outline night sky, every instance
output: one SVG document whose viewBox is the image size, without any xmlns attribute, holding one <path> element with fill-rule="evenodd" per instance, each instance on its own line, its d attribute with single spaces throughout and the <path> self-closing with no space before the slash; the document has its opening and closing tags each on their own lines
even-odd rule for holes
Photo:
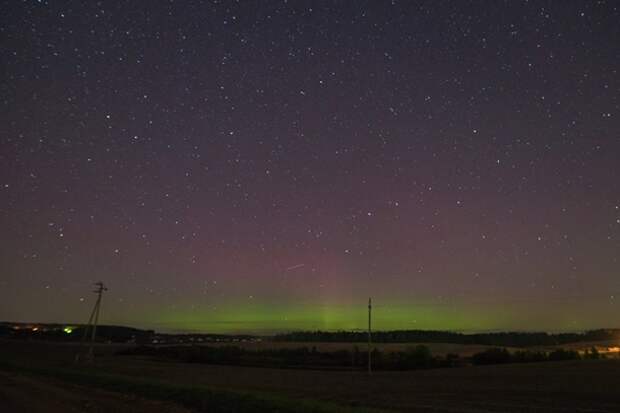
<svg viewBox="0 0 620 413">
<path fill-rule="evenodd" d="M 0 16 L 0 320 L 85 323 L 94 302 L 92 283 L 101 280 L 110 288 L 103 298 L 102 322 L 174 330 L 270 332 L 297 329 L 363 329 L 368 296 L 373 296 L 376 329 L 531 330 L 573 330 L 620 325 L 620 3 L 616 1 L 212 1 L 14 1 L 1 2 Z"/>
</svg>

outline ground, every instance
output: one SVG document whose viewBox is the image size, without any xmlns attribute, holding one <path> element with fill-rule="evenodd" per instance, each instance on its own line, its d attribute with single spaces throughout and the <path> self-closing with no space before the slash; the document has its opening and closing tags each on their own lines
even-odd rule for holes
<svg viewBox="0 0 620 413">
<path fill-rule="evenodd" d="M 283 393 L 291 397 L 312 399 L 403 411 L 464 412 L 620 412 L 620 362 L 604 360 L 492 366 L 401 372 L 376 372 L 370 377 L 365 373 L 267 369 L 226 366 L 192 365 L 134 360 L 130 363 L 114 362 L 108 365 L 109 370 L 126 375 L 138 375 L 145 372 L 151 377 L 224 388 L 237 388 L 268 392 Z"/>
<path fill-rule="evenodd" d="M 172 403 L 142 399 L 135 396 L 89 388 L 37 377 L 29 377 L 14 373 L 8 373 L 0 371 L 0 404 L 3 413 L 69 413 L 73 412 L 102 413 L 112 412 L 119 413 L 151 413 L 155 412 L 168 413 L 189 413 L 189 410 Z"/>
<path fill-rule="evenodd" d="M 599 413 L 620 411 L 620 360 L 589 360 L 425 370 L 402 372 L 376 372 L 369 376 L 363 372 L 278 369 L 206 365 L 156 361 L 138 357 L 113 355 L 115 347 L 103 346 L 97 349 L 98 357 L 94 365 L 80 370 L 82 373 L 101 372 L 126 380 L 139 380 L 146 377 L 164 385 L 178 385 L 201 389 L 242 391 L 262 395 L 275 395 L 292 400 L 312 400 L 320 403 L 357 408 L 363 406 L 385 411 L 451 413 L 456 412 L 481 413 L 510 412 L 566 412 Z M 186 412 L 174 405 L 137 398 L 131 394 L 120 394 L 76 386 L 53 378 L 21 375 L 17 373 L 1 373 L 0 401 L 6 406 L 13 406 L 14 411 L 85 411 Z M 40 343 L 19 343 L 0 341 L 1 356 L 21 363 L 28 368 L 43 365 L 53 369 L 75 369 L 71 362 L 76 347 L 69 345 L 55 345 Z M 134 410 L 122 410 L 129 405 Z M 54 406 L 60 406 L 60 410 L 53 410 Z"/>
</svg>

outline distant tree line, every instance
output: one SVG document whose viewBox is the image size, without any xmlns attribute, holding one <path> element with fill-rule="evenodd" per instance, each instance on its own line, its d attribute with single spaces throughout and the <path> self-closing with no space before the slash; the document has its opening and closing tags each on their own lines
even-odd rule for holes
<svg viewBox="0 0 620 413">
<path fill-rule="evenodd" d="M 96 340 L 101 342 L 149 344 L 155 340 L 159 343 L 179 343 L 205 341 L 247 341 L 257 339 L 253 335 L 198 334 L 173 334 L 157 333 L 152 330 L 146 330 L 123 326 L 105 325 L 99 325 L 97 329 Z M 87 328 L 85 325 L 46 324 L 0 323 L 0 337 L 19 339 L 38 339 L 52 341 L 81 341 Z"/>
<path fill-rule="evenodd" d="M 36 330 L 29 328 L 21 328 L 17 329 L 6 326 L 0 326 L 0 337 L 19 339 L 36 339 L 52 341 L 81 341 L 84 335 L 87 326 L 73 326 L 69 329 L 65 329 L 63 325 L 50 324 L 48 325 L 42 324 Z M 104 342 L 113 342 L 120 343 L 139 340 L 146 340 L 155 332 L 147 330 L 142 330 L 129 327 L 101 325 L 97 327 L 97 341 Z"/>
<path fill-rule="evenodd" d="M 415 330 L 375 331 L 372 336 L 373 343 L 442 343 L 482 345 L 502 347 L 556 346 L 571 343 L 612 340 L 620 337 L 620 329 L 599 329 L 580 333 L 561 333 L 553 334 L 541 332 L 507 332 L 467 334 L 447 331 Z M 227 342 L 260 340 L 266 338 L 248 335 L 198 334 L 162 334 L 152 331 L 120 326 L 101 325 L 97 329 L 97 340 L 104 342 L 133 342 L 139 344 L 174 344 L 200 342 Z M 86 327 L 82 325 L 72 326 L 70 330 L 65 330 L 64 325 L 56 324 L 40 324 L 38 329 L 19 327 L 10 323 L 0 323 L 0 337 L 23 339 L 39 339 L 63 341 L 78 341 L 82 339 Z M 275 335 L 271 339 L 282 342 L 333 342 L 366 343 L 368 333 L 361 331 L 339 331 L 335 332 L 315 331 L 301 331 Z"/>
<path fill-rule="evenodd" d="M 378 343 L 439 343 L 470 344 L 506 347 L 521 347 L 551 345 L 559 345 L 578 342 L 610 340 L 620 336 L 620 330 L 612 330 L 601 329 L 578 333 L 565 333 L 551 334 L 543 332 L 538 333 L 518 332 L 507 332 L 466 334 L 454 332 L 423 330 L 411 330 L 377 331 L 372 334 L 372 341 Z M 365 342 L 367 338 L 367 332 L 340 331 L 336 332 L 312 331 L 302 331 L 275 335 L 273 340 L 287 342 Z"/>
</svg>

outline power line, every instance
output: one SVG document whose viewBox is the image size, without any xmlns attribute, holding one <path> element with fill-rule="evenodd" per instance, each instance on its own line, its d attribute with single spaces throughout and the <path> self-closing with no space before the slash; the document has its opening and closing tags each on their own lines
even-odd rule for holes
<svg viewBox="0 0 620 413">
<path fill-rule="evenodd" d="M 96 288 L 93 291 L 97 296 L 96 302 L 91 313 L 82 338 L 82 349 L 84 346 L 90 330 L 90 343 L 88 351 L 85 355 L 85 359 L 88 361 L 94 361 L 94 345 L 96 337 L 96 332 L 99 319 L 102 299 L 103 292 L 108 291 L 108 288 L 100 281 L 94 284 Z M 76 356 L 76 362 L 80 361 L 80 355 L 79 352 Z"/>
<path fill-rule="evenodd" d="M 372 342 L 371 335 L 371 318 L 372 304 L 371 297 L 369 297 L 368 304 L 368 357 L 368 372 L 369 376 L 372 372 L 371 361 L 371 340 Z"/>
</svg>

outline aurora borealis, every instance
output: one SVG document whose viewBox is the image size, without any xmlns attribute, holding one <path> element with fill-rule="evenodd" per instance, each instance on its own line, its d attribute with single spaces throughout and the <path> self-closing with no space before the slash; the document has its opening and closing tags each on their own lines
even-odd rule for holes
<svg viewBox="0 0 620 413">
<path fill-rule="evenodd" d="M 41 0 L 3 3 L 0 10 L 1 63 L 0 166 L 0 320 L 84 323 L 94 302 L 92 283 L 100 280 L 110 287 L 103 300 L 102 322 L 168 331 L 267 332 L 300 329 L 363 329 L 367 298 L 373 296 L 376 329 L 527 330 L 574 330 L 620 326 L 620 24 L 619 3 L 612 1 L 346 1 L 184 2 L 144 1 L 93 2 Z"/>
</svg>

